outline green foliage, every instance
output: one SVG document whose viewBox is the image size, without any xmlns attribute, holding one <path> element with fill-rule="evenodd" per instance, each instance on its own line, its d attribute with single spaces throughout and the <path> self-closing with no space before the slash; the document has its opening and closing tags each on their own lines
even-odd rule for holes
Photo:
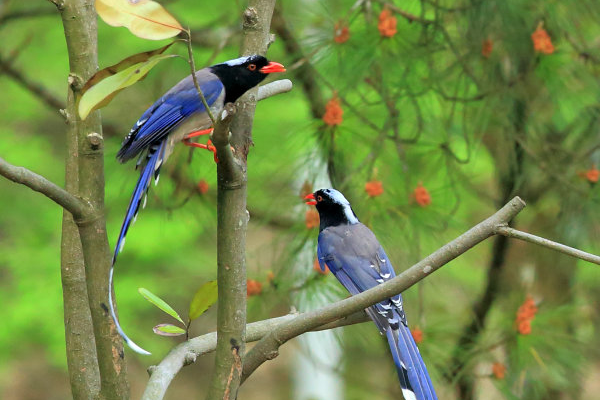
<svg viewBox="0 0 600 400">
<path fill-rule="evenodd" d="M 144 288 L 139 288 L 138 291 L 144 298 L 164 312 L 168 314 L 182 323 L 184 323 L 178 313 L 168 304 L 163 300 L 146 289 Z"/>
<path fill-rule="evenodd" d="M 156 50 L 139 53 L 132 56 L 128 57 L 116 64 L 101 70 L 92 76 L 84 86 L 81 91 L 82 96 L 78 103 L 78 111 L 81 119 L 85 119 L 91 112 L 105 106 L 122 90 L 145 78 L 152 68 L 158 64 L 161 60 L 174 57 L 174 55 L 161 54 L 168 49 L 173 43 L 171 43 Z"/>
<path fill-rule="evenodd" d="M 258 104 L 248 168 L 250 226 L 247 257 L 248 276 L 264 284 L 262 293 L 249 299 L 249 321 L 284 314 L 292 304 L 302 310 L 347 296 L 331 274 L 323 276 L 313 269 L 317 231 L 304 225 L 305 208 L 298 195 L 305 179 L 316 187 L 328 185 L 325 175 L 336 176 L 336 186 L 349 197 L 359 218 L 373 229 L 399 272 L 494 211 L 506 196 L 521 195 L 529 204 L 516 222 L 517 227 L 598 254 L 599 189 L 580 175 L 598 164 L 599 94 L 598 10 L 594 2 L 539 2 L 510 0 L 498 2 L 401 1 L 393 3 L 406 12 L 436 23 L 411 22 L 397 13 L 397 34 L 383 39 L 376 28 L 380 2 L 351 10 L 355 0 L 320 1 L 307 5 L 302 1 L 282 1 L 283 16 L 317 74 L 316 79 L 326 102 L 337 92 L 344 112 L 342 125 L 330 128 L 312 115 L 300 81 L 289 74 L 296 86 L 292 92 Z M 472 304 L 484 291 L 493 248 L 491 241 L 478 246 L 403 295 L 409 323 L 424 331 L 424 341 L 419 345 L 435 383 L 449 393 L 463 377 L 505 399 L 538 399 L 565 396 L 594 399 L 584 386 L 598 360 L 599 276 L 597 269 L 533 245 L 511 242 L 505 258 L 498 296 L 472 349 L 457 349 L 466 367 L 449 381 L 444 380 L 463 330 L 473 319 Z M 150 333 L 161 314 L 139 299 L 134 290 L 143 285 L 169 301 L 172 309 L 185 310 L 198 285 L 216 277 L 215 166 L 210 155 L 178 148 L 163 168 L 161 183 L 150 191 L 147 208 L 140 213 L 114 272 L 121 321 L 131 336 L 164 354 L 173 344 Z M 65 367 L 59 265 L 61 211 L 46 198 L 2 179 L 0 185 L 0 301 L 4 306 L 3 319 L 12 328 L 0 332 L 0 367 L 15 370 L 19 359 L 34 356 Z M 0 156 L 63 184 L 64 128 L 61 116 L 9 77 L 1 75 L 0 88 L 4 101 L 0 110 Z M 124 91 L 102 110 L 103 120 L 118 128 L 118 132 L 105 132 L 106 208 L 109 241 L 114 244 L 138 171 L 113 159 L 122 139 L 145 109 L 190 71 L 184 61 L 159 63 L 144 81 Z M 68 70 L 62 29 L 55 15 L 0 24 L 0 55 L 5 59 L 14 51 L 13 66 L 62 100 Z M 344 346 L 348 398 L 400 398 L 387 348 L 373 326 L 364 325 L 347 328 L 339 340 Z M 242 4 L 227 2 L 178 2 L 168 3 L 169 10 L 184 25 L 203 29 L 202 41 L 216 32 L 219 41 L 236 31 Z M 124 31 L 99 24 L 100 66 L 109 65 L 147 48 L 147 42 Z M 539 307 L 529 336 L 518 335 L 514 325 L 516 311 L 527 293 L 532 293 Z M 199 44 L 194 48 L 198 67 L 237 56 L 238 42 L 231 40 L 218 52 Z M 535 53 L 530 36 L 541 21 L 556 49 L 551 55 Z M 269 51 L 269 58 L 289 66 L 296 64 L 279 37 Z M 209 308 L 202 322 L 191 327 L 190 336 L 214 330 L 216 313 Z M 347 22 L 351 38 L 341 44 L 334 41 L 334 26 L 340 20 Z M 412 195 L 419 182 L 430 192 L 431 204 L 421 208 Z M 364 191 L 366 181 L 382 181 L 384 193 L 370 198 Z M 507 367 L 505 380 L 491 378 L 491 364 L 502 361 Z M 489 58 L 482 55 L 482 42 L 488 38 L 494 43 Z M 202 178 L 210 185 L 207 193 L 201 196 L 195 187 Z M 25 9 L 34 5 L 10 3 L 9 12 Z M 186 55 L 185 46 L 173 46 L 174 53 Z M 381 387 L 382 375 L 390 385 Z"/>
<path fill-rule="evenodd" d="M 196 292 L 190 303 L 189 309 L 188 318 L 190 322 L 194 320 L 200 316 L 210 307 L 217 301 L 218 297 L 218 292 L 217 281 L 213 280 L 206 283 L 201 286 Z"/>
</svg>

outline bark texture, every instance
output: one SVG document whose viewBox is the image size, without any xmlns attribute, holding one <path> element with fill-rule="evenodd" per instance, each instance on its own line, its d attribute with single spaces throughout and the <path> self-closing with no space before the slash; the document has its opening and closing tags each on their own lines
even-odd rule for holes
<svg viewBox="0 0 600 400">
<path fill-rule="evenodd" d="M 97 71 L 97 18 L 93 0 L 67 0 L 56 3 L 61 14 L 66 38 L 70 69 L 66 116 L 68 128 L 67 141 L 69 148 L 66 163 L 67 188 L 89 203 L 93 209 L 82 218 L 75 219 L 82 249 L 77 248 L 76 234 L 68 216 L 64 218 L 65 226 L 63 233 L 63 280 L 75 285 L 78 296 L 83 294 L 81 267 L 81 254 L 85 268 L 85 277 L 89 309 L 91 313 L 94 335 L 90 338 L 89 328 L 80 327 L 86 335 L 86 344 L 80 343 L 85 349 L 86 354 L 78 354 L 75 347 L 68 350 L 71 359 L 77 358 L 77 363 L 87 363 L 94 359 L 90 343 L 95 343 L 100 379 L 100 397 L 106 399 L 128 399 L 129 391 L 122 342 L 116 331 L 107 309 L 108 291 L 108 273 L 110 266 L 110 255 L 104 215 L 104 185 L 103 142 L 99 111 L 92 114 L 83 122 L 77 114 L 76 103 L 82 84 Z M 83 300 L 74 294 L 69 301 L 69 307 L 83 308 Z M 64 317 L 70 324 L 76 323 L 70 310 Z M 94 385 L 90 388 L 95 390 L 97 378 L 89 376 L 87 380 Z M 72 330 L 68 335 L 72 336 L 77 332 Z M 89 372 L 94 370 L 90 365 Z M 75 271 L 66 268 L 75 268 Z"/>
<path fill-rule="evenodd" d="M 245 254 L 246 234 L 249 215 L 246 209 L 247 187 L 247 157 L 249 148 L 252 143 L 252 128 L 258 90 L 256 87 L 238 101 L 235 115 L 217 124 L 213 137 L 219 161 L 217 168 L 217 219 L 218 223 L 217 242 L 217 251 L 219 296 L 217 324 L 217 339 L 215 367 L 207 398 L 228 400 L 236 398 L 242 372 L 242 358 L 245 351 L 246 331 L 246 277 Z M 251 0 L 243 15 L 243 37 L 240 55 L 265 54 L 269 43 L 269 31 L 275 0 Z M 229 147 L 229 142 L 235 151 L 234 155 Z M 231 137 L 227 134 L 231 125 Z"/>
</svg>

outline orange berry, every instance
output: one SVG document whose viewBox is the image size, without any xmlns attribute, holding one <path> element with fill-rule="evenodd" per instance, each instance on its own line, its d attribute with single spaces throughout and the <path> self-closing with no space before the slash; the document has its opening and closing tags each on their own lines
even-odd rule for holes
<svg viewBox="0 0 600 400">
<path fill-rule="evenodd" d="M 423 185 L 422 187 L 422 183 L 419 183 L 413 192 L 413 197 L 415 201 L 419 206 L 424 207 L 428 206 L 431 202 L 431 196 L 428 191 Z"/>
<path fill-rule="evenodd" d="M 588 182 L 593 183 L 597 183 L 600 177 L 600 172 L 596 167 L 594 164 L 591 169 L 587 170 L 584 175 Z"/>
<path fill-rule="evenodd" d="M 416 344 L 420 344 L 424 339 L 424 334 L 422 330 L 421 330 L 417 327 L 416 327 L 410 331 L 414 340 Z"/>
<path fill-rule="evenodd" d="M 307 229 L 312 229 L 318 227 L 320 222 L 319 215 L 317 211 L 313 209 L 310 209 L 306 211 L 305 218 L 305 224 Z"/>
<path fill-rule="evenodd" d="M 554 47 L 550 37 L 546 31 L 543 27 L 543 22 L 540 22 L 537 27 L 537 28 L 531 36 L 533 43 L 535 51 L 541 53 L 548 55 L 554 53 Z"/>
<path fill-rule="evenodd" d="M 197 188 L 201 195 L 202 194 L 206 194 L 209 189 L 209 185 L 206 181 L 206 180 L 203 179 L 199 181 L 197 185 Z"/>
<path fill-rule="evenodd" d="M 384 8 L 379 16 L 378 26 L 381 36 L 386 37 L 393 37 L 397 32 L 397 20 L 389 9 Z"/>
<path fill-rule="evenodd" d="M 258 295 L 260 295 L 262 291 L 262 284 L 258 281 L 252 279 L 248 279 L 246 283 L 247 285 L 247 295 L 248 297 Z"/>
<path fill-rule="evenodd" d="M 335 24 L 334 29 L 334 40 L 336 43 L 341 44 L 345 42 L 349 39 L 350 35 L 349 28 L 345 24 L 343 21 L 339 21 Z"/>
<path fill-rule="evenodd" d="M 518 324 L 518 332 L 523 335 L 527 335 L 531 333 L 531 323 L 529 319 L 523 321 Z"/>
<path fill-rule="evenodd" d="M 330 126 L 335 126 L 340 125 L 343 121 L 343 110 L 341 107 L 340 102 L 336 93 L 328 102 L 325 106 L 325 113 L 322 118 L 325 123 Z"/>
<path fill-rule="evenodd" d="M 492 52 L 493 48 L 493 42 L 492 40 L 488 38 L 482 42 L 482 46 L 481 53 L 483 57 L 488 58 L 489 58 Z"/>
<path fill-rule="evenodd" d="M 492 366 L 492 373 L 496 379 L 504 379 L 506 371 L 506 366 L 503 364 L 499 362 L 495 362 Z"/>
<path fill-rule="evenodd" d="M 519 308 L 517 312 L 517 315 L 515 323 L 517 324 L 517 329 L 520 334 L 526 335 L 531 333 L 531 322 L 534 318 L 538 310 L 538 309 L 531 295 L 527 295 L 525 300 Z"/>
<path fill-rule="evenodd" d="M 377 197 L 384 193 L 384 189 L 383 185 L 381 181 L 373 180 L 374 181 L 370 181 L 365 184 L 365 191 L 369 196 L 370 197 Z"/>
</svg>

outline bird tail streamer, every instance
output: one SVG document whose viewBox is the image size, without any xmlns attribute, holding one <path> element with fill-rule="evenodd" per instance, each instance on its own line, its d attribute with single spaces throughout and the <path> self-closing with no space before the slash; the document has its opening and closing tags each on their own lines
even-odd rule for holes
<svg viewBox="0 0 600 400">
<path fill-rule="evenodd" d="M 389 326 L 386 330 L 386 335 L 397 371 L 403 394 L 405 400 L 438 400 L 427 369 L 409 329 L 404 323 L 400 322 L 397 327 Z"/>
<path fill-rule="evenodd" d="M 132 341 L 125 333 L 122 328 L 116 315 L 113 298 L 113 277 L 114 267 L 117 257 L 124 245 L 125 241 L 125 237 L 129 228 L 136 220 L 140 207 L 144 208 L 146 204 L 147 194 L 153 177 L 156 184 L 158 183 L 160 168 L 162 164 L 167 141 L 163 140 L 162 142 L 151 146 L 147 154 L 147 161 L 140 173 L 140 177 L 136 185 L 127 209 L 126 215 L 122 225 L 113 256 L 111 268 L 109 274 L 109 309 L 117 330 L 127 345 L 133 350 L 138 353 L 147 355 L 152 353 L 145 350 Z"/>
</svg>

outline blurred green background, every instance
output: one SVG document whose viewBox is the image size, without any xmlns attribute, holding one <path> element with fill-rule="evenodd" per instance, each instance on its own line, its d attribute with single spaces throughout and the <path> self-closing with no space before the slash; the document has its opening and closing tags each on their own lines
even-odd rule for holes
<svg viewBox="0 0 600 400">
<path fill-rule="evenodd" d="M 397 34 L 382 38 L 377 26 L 385 1 L 286 0 L 279 2 L 277 38 L 267 56 L 286 65 L 288 72 L 276 77 L 294 81 L 294 91 L 261 102 L 257 108 L 249 164 L 248 278 L 262 283 L 262 294 L 249 297 L 249 321 L 286 314 L 292 306 L 304 310 L 319 296 L 331 300 L 347 296 L 333 276 L 318 274 L 312 267 L 318 230 L 305 227 L 306 211 L 299 196 L 306 181 L 316 189 L 331 179 L 350 199 L 359 218 L 372 228 L 400 272 L 490 214 L 516 194 L 529 203 L 516 220 L 514 227 L 598 254 L 599 187 L 585 175 L 600 161 L 600 84 L 600 8 L 596 1 L 397 1 L 387 4 L 397 20 Z M 458 387 L 468 387 L 477 399 L 597 399 L 600 371 L 598 341 L 600 271 L 597 266 L 521 242 L 489 239 L 404 294 L 409 323 L 425 333 L 419 346 L 441 398 L 457 398 Z M 121 323 L 133 339 L 154 353 L 144 358 L 126 350 L 134 399 L 139 396 L 147 380 L 145 368 L 158 362 L 178 340 L 154 336 L 151 327 L 171 320 L 139 296 L 136 288 L 147 287 L 185 314 L 191 296 L 201 284 L 216 277 L 215 165 L 210 153 L 181 146 L 165 166 L 159 186 L 151 188 L 148 204 L 129 233 L 114 276 Z M 0 399 L 62 399 L 68 396 L 59 264 L 61 211 L 56 204 L 22 186 L 0 178 L 0 314 L 5 328 L 0 330 Z M 49 96 L 65 102 L 68 66 L 61 19 L 50 2 L 0 1 L 0 156 L 12 164 L 24 166 L 62 185 L 64 181 L 65 124 L 56 107 L 48 106 Z M 122 165 L 114 159 L 121 141 L 142 112 L 189 71 L 186 61 L 175 57 L 158 64 L 144 81 L 122 92 L 102 112 L 105 128 L 106 206 L 109 240 L 113 245 L 138 174 L 132 164 Z M 334 373 L 342 378 L 344 399 L 400 399 L 400 388 L 385 343 L 369 323 L 335 333 L 344 353 Z M 194 31 L 196 65 L 203 66 L 238 57 L 241 13 L 246 2 L 173 0 L 162 2 L 181 23 Z M 306 350 L 294 341 L 283 347 L 281 357 L 264 365 L 241 389 L 240 398 L 292 399 L 294 356 Z M 99 20 L 99 64 L 102 69 L 128 56 L 165 45 L 136 38 L 124 28 L 113 28 Z M 166 397 L 200 396 L 208 381 L 213 362 L 209 355 L 181 372 Z M 518 335 L 515 323 L 517 309 L 529 293 L 539 308 L 529 335 Z M 317 115 L 336 92 L 341 101 L 343 123 L 329 128 Z M 490 304 L 466 346 L 456 344 L 475 318 L 474 304 L 487 292 Z M 537 28 L 545 29 L 555 49 L 549 54 L 535 52 L 531 36 Z M 215 330 L 216 311 L 212 308 L 193 325 L 193 335 Z M 420 184 L 428 190 L 432 203 L 422 207 L 415 201 L 414 190 Z M 370 198 L 364 189 L 368 181 L 381 181 L 384 193 Z M 502 379 L 491 374 L 494 362 L 503 364 L 507 371 Z M 311 82 L 298 72 L 305 72 L 319 85 L 315 93 L 304 90 Z M 334 39 L 347 26 L 350 39 L 339 44 Z M 177 43 L 170 51 L 185 56 L 185 46 Z M 200 194 L 197 184 L 204 179 L 209 191 Z M 32 85 L 46 89 L 46 97 L 32 91 Z"/>
</svg>

